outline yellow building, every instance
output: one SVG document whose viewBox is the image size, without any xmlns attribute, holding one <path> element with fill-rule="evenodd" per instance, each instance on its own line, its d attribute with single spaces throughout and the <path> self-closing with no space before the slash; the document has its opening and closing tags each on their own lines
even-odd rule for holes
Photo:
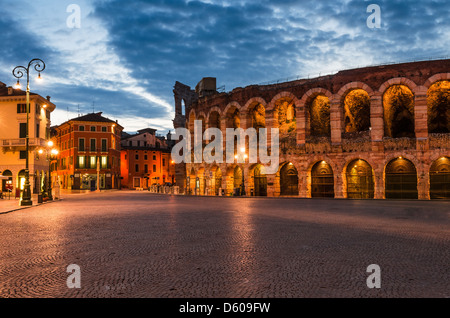
<svg viewBox="0 0 450 318">
<path fill-rule="evenodd" d="M 4 83 L 0 82 L 0 174 L 9 178 L 6 179 L 2 178 L 0 185 L 0 191 L 4 192 L 11 191 L 13 195 L 19 195 L 20 191 L 23 187 L 25 180 L 26 150 L 26 92 L 22 90 L 6 86 Z M 33 193 L 37 193 L 41 191 L 45 174 L 48 172 L 49 165 L 46 154 L 39 154 L 38 150 L 44 146 L 49 136 L 50 126 L 50 114 L 55 109 L 55 105 L 50 102 L 50 97 L 44 98 L 36 93 L 30 93 L 29 126 L 29 163 L 30 185 Z"/>
</svg>

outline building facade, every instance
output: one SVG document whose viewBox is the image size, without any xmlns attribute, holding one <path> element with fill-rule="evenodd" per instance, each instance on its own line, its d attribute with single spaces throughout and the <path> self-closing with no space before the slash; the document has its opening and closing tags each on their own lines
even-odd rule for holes
<svg viewBox="0 0 450 318">
<path fill-rule="evenodd" d="M 156 129 L 147 128 L 138 131 L 135 135 L 124 134 L 121 144 L 121 181 L 122 187 L 132 189 L 142 188 L 147 189 L 152 185 L 164 185 L 168 183 L 175 184 L 175 166 L 171 159 L 171 151 L 166 139 L 156 135 Z"/>
<path fill-rule="evenodd" d="M 189 86 L 176 82 L 174 89 L 175 105 L 174 128 L 187 127 L 194 136 L 194 120 L 201 120 L 204 128 L 214 127 L 221 129 L 226 140 L 226 128 L 278 128 L 280 135 L 280 163 L 278 171 L 272 174 L 265 174 L 265 166 L 260 163 L 187 163 L 177 164 L 175 176 L 186 192 L 218 194 L 221 189 L 228 195 L 233 195 L 234 189 L 242 187 L 242 179 L 247 195 L 268 196 L 298 196 L 306 198 L 322 197 L 378 199 L 394 198 L 429 199 L 450 199 L 450 59 L 369 67 L 343 71 L 333 75 L 268 85 L 253 85 L 243 88 L 236 88 L 227 93 L 218 93 L 215 89 L 215 80 L 205 79 L 193 91 Z"/>
<path fill-rule="evenodd" d="M 100 189 L 120 189 L 120 144 L 123 127 L 114 121 L 103 116 L 101 112 L 97 113 L 92 113 L 74 118 L 58 126 L 53 128 L 52 139 L 59 150 L 58 158 L 52 167 L 52 176 L 59 179 L 62 189 L 89 190 L 97 189 L 97 181 Z M 99 180 L 97 180 L 97 169 L 99 169 Z"/>
<path fill-rule="evenodd" d="M 0 82 L 0 174 L 8 178 L 0 181 L 0 191 L 5 192 L 10 191 L 16 196 L 23 188 L 25 180 L 26 144 L 26 92 L 21 90 L 6 86 L 4 83 Z M 55 109 L 55 105 L 50 102 L 50 97 L 44 98 L 36 93 L 30 93 L 29 122 L 29 174 L 30 186 L 33 193 L 40 193 L 44 184 L 44 180 L 49 169 L 49 163 L 46 155 L 39 155 L 38 150 L 46 146 L 46 142 L 49 138 L 50 126 L 50 118 L 51 112 Z"/>
</svg>

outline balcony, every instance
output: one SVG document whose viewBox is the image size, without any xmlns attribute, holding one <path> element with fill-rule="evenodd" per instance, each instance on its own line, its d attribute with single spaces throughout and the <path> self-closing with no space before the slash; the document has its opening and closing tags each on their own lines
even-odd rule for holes
<svg viewBox="0 0 450 318">
<path fill-rule="evenodd" d="M 19 138 L 15 139 L 0 139 L 0 147 L 25 147 L 26 145 L 26 138 Z M 37 147 L 45 146 L 45 139 L 39 138 L 29 138 L 29 146 L 39 146 Z"/>
</svg>

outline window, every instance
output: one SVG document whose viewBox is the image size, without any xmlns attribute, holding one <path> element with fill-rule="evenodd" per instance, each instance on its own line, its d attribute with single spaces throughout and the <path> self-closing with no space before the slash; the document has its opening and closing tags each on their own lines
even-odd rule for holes
<svg viewBox="0 0 450 318">
<path fill-rule="evenodd" d="M 24 113 L 28 112 L 26 110 L 26 104 L 17 104 L 17 113 Z"/>
<path fill-rule="evenodd" d="M 37 124 L 36 127 L 36 138 L 40 138 L 40 124 Z"/>
<path fill-rule="evenodd" d="M 102 143 L 101 146 L 101 151 L 103 152 L 107 152 L 107 139 L 102 139 L 101 142 Z"/>
<path fill-rule="evenodd" d="M 163 161 L 162 165 L 165 166 L 165 159 L 163 159 Z"/>
<path fill-rule="evenodd" d="M 144 166 L 144 172 L 147 173 L 148 173 L 148 166 L 146 163 Z"/>
<path fill-rule="evenodd" d="M 96 139 L 90 139 L 90 151 L 95 152 L 96 150 Z"/>
<path fill-rule="evenodd" d="M 20 127 L 19 138 L 26 138 L 27 132 L 27 127 L 26 123 L 20 123 Z"/>
<path fill-rule="evenodd" d="M 133 186 L 136 188 L 140 187 L 140 178 L 138 177 L 134 177 L 133 180 Z"/>
<path fill-rule="evenodd" d="M 79 126 L 79 131 L 85 131 L 85 127 L 83 126 Z"/>
<path fill-rule="evenodd" d="M 26 151 L 20 151 L 19 155 L 19 159 L 26 159 Z"/>
<path fill-rule="evenodd" d="M 137 144 L 137 146 L 140 147 L 140 141 L 138 139 Z"/>
<path fill-rule="evenodd" d="M 153 160 L 156 160 L 156 156 L 154 154 L 153 156 Z"/>
<path fill-rule="evenodd" d="M 156 172 L 156 165 L 153 165 L 153 172 Z"/>
<path fill-rule="evenodd" d="M 34 104 L 36 105 L 35 109 L 35 113 L 38 114 L 40 113 L 41 106 L 38 104 Z"/>
<path fill-rule="evenodd" d="M 85 156 L 79 156 L 78 159 L 78 164 L 79 168 L 85 168 Z"/>
<path fill-rule="evenodd" d="M 139 160 L 139 155 L 137 153 L 135 156 L 136 161 L 137 160 Z"/>
<path fill-rule="evenodd" d="M 97 159 L 96 156 L 91 156 L 90 159 L 90 167 L 91 169 L 96 168 L 97 163 Z"/>
<path fill-rule="evenodd" d="M 148 156 L 146 155 L 144 155 L 144 160 L 148 160 Z"/>
<path fill-rule="evenodd" d="M 103 132 L 107 132 L 107 127 L 101 127 L 101 131 Z"/>
<path fill-rule="evenodd" d="M 102 156 L 101 159 L 101 168 L 103 169 L 107 169 L 108 167 L 108 156 Z"/>
<path fill-rule="evenodd" d="M 94 131 L 96 131 L 96 127 L 94 126 L 90 126 L 90 131 L 96 132 Z"/>
<path fill-rule="evenodd" d="M 135 172 L 139 172 L 139 164 L 136 164 L 135 167 Z"/>
<path fill-rule="evenodd" d="M 132 141 L 129 141 L 128 144 L 130 146 L 132 146 Z"/>
<path fill-rule="evenodd" d="M 78 150 L 81 151 L 85 151 L 85 142 L 84 138 L 79 138 L 79 145 Z"/>
</svg>

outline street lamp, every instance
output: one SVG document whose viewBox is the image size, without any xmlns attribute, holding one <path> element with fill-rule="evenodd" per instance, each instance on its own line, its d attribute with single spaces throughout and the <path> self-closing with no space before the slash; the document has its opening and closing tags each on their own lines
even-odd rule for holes
<svg viewBox="0 0 450 318">
<path fill-rule="evenodd" d="M 244 169 L 245 161 L 248 157 L 246 153 L 245 154 L 245 149 L 243 146 L 240 150 L 241 154 L 239 155 L 235 155 L 235 159 L 237 160 L 240 156 L 244 159 L 243 161 L 242 168 L 242 176 L 241 191 L 241 195 L 244 196 L 246 195 L 245 190 Z"/>
<path fill-rule="evenodd" d="M 48 196 L 47 194 L 48 200 L 53 200 L 52 194 L 51 177 L 51 155 L 55 156 L 59 153 L 57 149 L 53 148 L 52 148 L 54 144 L 52 140 L 47 142 L 47 146 L 45 149 L 46 154 L 49 164 L 47 189 L 44 188 L 42 191 L 42 194 L 45 195 L 45 190 L 47 190 Z M 43 154 L 44 153 L 44 149 L 42 149 L 38 150 L 39 154 Z"/>
<path fill-rule="evenodd" d="M 19 205 L 23 206 L 28 206 L 32 205 L 31 191 L 30 187 L 29 176 L 29 111 L 30 105 L 29 96 L 30 92 L 29 85 L 29 72 L 31 67 L 34 66 L 34 69 L 39 73 L 38 78 L 41 79 L 40 73 L 45 69 L 45 63 L 40 59 L 33 59 L 29 62 L 27 67 L 22 66 L 18 66 L 14 68 L 12 72 L 14 76 L 18 79 L 17 81 L 16 88 L 20 88 L 20 84 L 19 79 L 23 77 L 26 74 L 27 85 L 26 90 L 26 148 L 26 157 L 25 178 L 24 191 L 23 189 L 22 198 Z"/>
</svg>

